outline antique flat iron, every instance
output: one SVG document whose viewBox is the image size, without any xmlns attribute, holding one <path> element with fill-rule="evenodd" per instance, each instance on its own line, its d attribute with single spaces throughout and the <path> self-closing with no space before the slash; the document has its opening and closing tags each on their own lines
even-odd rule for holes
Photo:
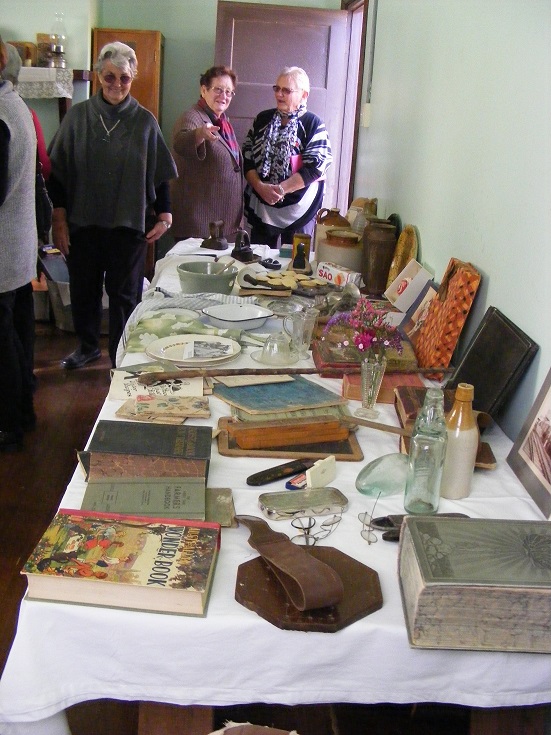
<svg viewBox="0 0 551 735">
<path fill-rule="evenodd" d="M 209 227 L 210 236 L 201 242 L 201 247 L 216 250 L 226 250 L 229 246 L 227 239 L 222 235 L 224 222 L 221 220 L 218 221 L 210 222 Z"/>
</svg>

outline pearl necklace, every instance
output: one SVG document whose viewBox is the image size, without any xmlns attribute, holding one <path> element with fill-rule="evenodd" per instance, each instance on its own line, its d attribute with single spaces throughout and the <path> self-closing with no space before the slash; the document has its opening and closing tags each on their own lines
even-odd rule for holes
<svg viewBox="0 0 551 735">
<path fill-rule="evenodd" d="M 110 134 L 113 132 L 120 122 L 119 118 L 116 123 L 109 129 L 107 127 L 101 114 L 100 115 L 100 119 L 103 127 L 105 131 L 106 135 L 103 139 L 104 142 L 110 142 Z"/>
</svg>

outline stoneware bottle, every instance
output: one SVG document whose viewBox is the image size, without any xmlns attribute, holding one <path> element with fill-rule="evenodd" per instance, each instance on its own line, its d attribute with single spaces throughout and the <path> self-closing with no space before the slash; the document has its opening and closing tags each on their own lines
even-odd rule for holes
<svg viewBox="0 0 551 735">
<path fill-rule="evenodd" d="M 467 383 L 459 383 L 456 390 L 454 404 L 446 419 L 448 441 L 441 485 L 441 497 L 454 500 L 464 498 L 470 494 L 472 481 L 479 441 L 479 430 L 472 407 L 472 403 L 474 395 L 474 387 Z"/>
<path fill-rule="evenodd" d="M 321 208 L 316 215 L 316 222 L 314 240 L 314 250 L 317 255 L 318 242 L 325 239 L 327 229 L 337 227 L 345 229 L 350 228 L 350 224 L 346 218 L 340 212 L 338 208 Z M 320 260 L 316 256 L 316 260 Z"/>
</svg>

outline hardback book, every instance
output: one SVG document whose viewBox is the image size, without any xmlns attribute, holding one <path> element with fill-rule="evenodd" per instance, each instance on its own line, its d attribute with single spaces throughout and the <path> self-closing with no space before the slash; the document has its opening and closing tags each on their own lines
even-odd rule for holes
<svg viewBox="0 0 551 735">
<path fill-rule="evenodd" d="M 211 427 L 188 425 L 176 425 L 100 420 L 96 426 L 87 449 L 89 456 L 89 481 L 124 477 L 128 478 L 143 477 L 153 478 L 168 477 L 188 477 L 203 478 L 206 484 L 211 453 L 212 431 Z"/>
<path fill-rule="evenodd" d="M 297 374 L 292 381 L 274 384 L 241 386 L 231 388 L 217 383 L 214 387 L 214 395 L 229 404 L 252 414 L 287 412 L 307 408 L 334 406 L 345 403 L 344 399 L 339 395 L 324 387 Z"/>
<path fill-rule="evenodd" d="M 386 373 L 385 371 L 377 399 L 378 403 L 394 404 L 395 400 L 395 396 L 394 389 L 399 386 L 406 385 L 422 388 L 426 386 L 419 375 L 415 373 Z M 361 376 L 358 372 L 354 374 L 344 374 L 342 380 L 342 396 L 350 400 L 361 400 Z"/>
<path fill-rule="evenodd" d="M 325 339 L 320 339 L 312 341 L 312 357 L 320 375 L 327 377 L 341 377 L 348 372 L 360 372 L 361 354 L 353 347 L 344 347 Z M 387 363 L 386 372 L 390 373 L 395 372 L 415 372 L 418 368 L 418 363 L 412 346 L 407 339 L 402 339 L 402 346 L 403 350 L 401 354 L 392 349 L 387 351 Z"/>
<path fill-rule="evenodd" d="M 406 516 L 401 530 L 399 552 L 399 579 L 406 625 L 411 647 L 430 648 L 517 651 L 551 653 L 551 525 L 546 521 L 533 521 Z"/>
<path fill-rule="evenodd" d="M 206 491 L 204 478 L 167 478 L 163 480 L 146 478 L 138 478 L 129 481 L 121 480 L 114 481 L 88 482 L 81 507 L 83 510 L 140 515 L 156 517 L 205 520 L 206 506 Z"/>
<path fill-rule="evenodd" d="M 456 387 L 459 382 L 467 382 L 474 386 L 473 408 L 496 416 L 511 397 L 520 380 L 528 368 L 539 348 L 533 340 L 495 307 L 490 305 L 450 378 L 447 383 L 447 387 Z"/>
<path fill-rule="evenodd" d="M 27 579 L 29 599 L 34 599 L 149 611 L 201 616 L 205 614 L 220 543 L 220 526 L 215 523 L 62 509 L 57 513 L 22 570 Z"/>
</svg>

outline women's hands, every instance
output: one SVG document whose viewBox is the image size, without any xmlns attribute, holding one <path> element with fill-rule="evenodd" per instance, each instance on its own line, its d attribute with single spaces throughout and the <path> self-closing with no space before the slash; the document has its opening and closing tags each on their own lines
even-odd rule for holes
<svg viewBox="0 0 551 735">
<path fill-rule="evenodd" d="M 146 233 L 145 237 L 148 243 L 152 243 L 157 241 L 163 234 L 165 234 L 170 227 L 171 223 L 166 220 L 158 220 L 150 231 Z M 169 227 L 165 226 L 169 223 Z"/>
<path fill-rule="evenodd" d="M 68 224 L 66 218 L 65 210 L 58 209 L 54 209 L 52 220 L 52 240 L 55 247 L 59 249 L 62 254 L 66 256 L 69 254 L 70 242 Z"/>
<path fill-rule="evenodd" d="M 268 204 L 272 206 L 284 198 L 284 194 L 280 184 L 272 184 L 265 182 L 259 181 L 255 189 L 258 195 Z"/>
<path fill-rule="evenodd" d="M 216 126 L 211 123 L 208 123 L 203 126 L 196 129 L 197 145 L 199 145 L 205 141 L 215 141 L 219 139 L 219 132 L 220 128 Z"/>
</svg>

